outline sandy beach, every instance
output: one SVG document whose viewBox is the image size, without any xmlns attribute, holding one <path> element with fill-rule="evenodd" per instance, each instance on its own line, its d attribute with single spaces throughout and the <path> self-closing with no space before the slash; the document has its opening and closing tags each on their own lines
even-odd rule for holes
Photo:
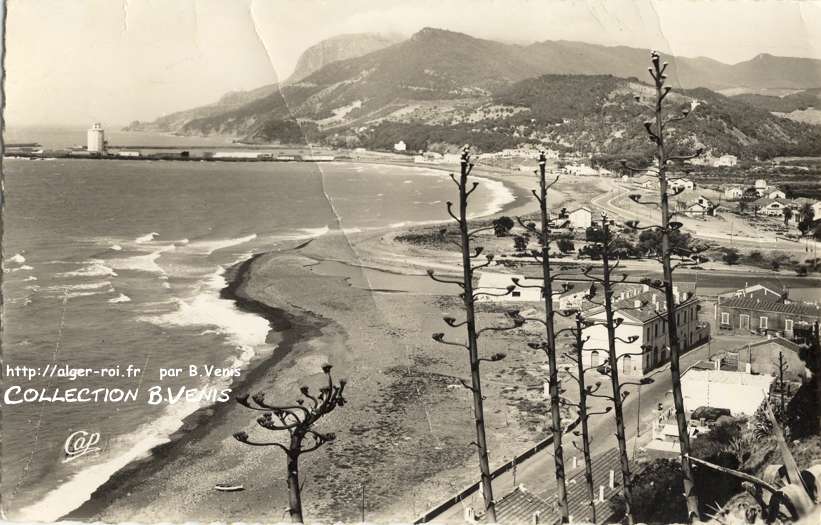
<svg viewBox="0 0 821 525">
<path fill-rule="evenodd" d="M 364 489 L 366 518 L 381 521 L 409 521 L 447 495 L 474 481 L 477 471 L 468 391 L 457 385 L 468 376 L 466 357 L 457 350 L 436 344 L 429 335 L 445 329 L 443 314 L 460 314 L 460 302 L 454 289 L 432 282 L 425 274 L 425 268 L 458 274 L 457 255 L 396 240 L 407 227 L 355 233 L 333 232 L 312 241 L 256 256 L 228 270 L 225 297 L 234 298 L 240 308 L 268 318 L 272 328 L 268 340 L 278 345 L 273 356 L 252 364 L 234 384 L 234 394 L 266 392 L 267 399 L 294 400 L 301 385 L 317 385 L 322 363 L 333 363 L 335 376 L 350 381 L 346 391 L 350 403 L 323 422 L 323 430 L 337 432 L 337 441 L 301 458 L 305 482 L 303 501 L 309 520 L 351 520 L 361 517 Z M 198 411 L 187 419 L 182 429 L 148 458 L 125 468 L 96 490 L 88 502 L 67 517 L 108 521 L 279 521 L 288 517 L 283 454 L 276 448 L 247 447 L 232 439 L 233 432 L 265 433 L 255 424 L 255 414 L 231 401 Z M 491 336 L 481 342 L 481 353 L 506 352 L 508 358 L 485 367 L 486 413 L 492 464 L 501 464 L 543 437 L 542 356 L 522 344 L 523 329 Z M 537 183 L 532 175 L 477 169 L 476 174 L 503 182 L 516 198 L 496 215 L 526 215 L 536 210 L 530 191 Z M 488 307 L 478 315 L 481 323 L 503 324 L 505 315 Z M 217 493 L 215 483 L 242 482 L 244 492 Z M 556 192 L 555 205 L 563 204 L 563 194 Z"/>
</svg>

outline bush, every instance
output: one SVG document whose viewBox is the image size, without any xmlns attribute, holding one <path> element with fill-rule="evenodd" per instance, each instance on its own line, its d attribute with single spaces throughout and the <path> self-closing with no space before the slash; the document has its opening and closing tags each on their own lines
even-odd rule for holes
<svg viewBox="0 0 821 525">
<path fill-rule="evenodd" d="M 525 234 L 526 235 L 520 235 L 514 236 L 514 251 L 518 253 L 522 253 L 527 251 L 527 247 L 529 240 L 529 235 Z"/>
<path fill-rule="evenodd" d="M 666 459 L 657 459 L 647 464 L 643 470 L 633 476 L 632 490 L 632 510 L 636 522 L 652 524 L 657 523 L 687 523 L 686 499 L 682 497 L 684 490 L 680 464 L 678 460 Z M 620 496 L 614 496 L 610 501 L 611 509 L 614 514 L 614 521 L 621 521 L 625 514 L 624 499 Z"/>
<path fill-rule="evenodd" d="M 507 236 L 515 225 L 511 217 L 503 216 L 493 221 L 494 232 L 497 237 Z"/>
<path fill-rule="evenodd" d="M 722 257 L 722 259 L 726 264 L 731 265 L 737 264 L 740 258 L 740 256 L 737 250 L 732 248 L 728 248 L 730 249 L 726 249 Z"/>
<path fill-rule="evenodd" d="M 574 250 L 575 248 L 573 241 L 569 239 L 565 238 L 560 238 L 557 242 L 557 246 L 560 251 L 564 254 L 568 253 Z"/>
</svg>

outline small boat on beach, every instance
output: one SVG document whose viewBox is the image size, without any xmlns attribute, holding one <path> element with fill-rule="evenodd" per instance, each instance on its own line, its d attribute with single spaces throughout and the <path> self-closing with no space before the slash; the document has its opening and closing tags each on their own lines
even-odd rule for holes
<svg viewBox="0 0 821 525">
<path fill-rule="evenodd" d="M 220 483 L 216 484 L 214 488 L 218 491 L 225 492 L 233 492 L 240 491 L 244 490 L 244 486 L 242 484 L 234 483 Z"/>
</svg>

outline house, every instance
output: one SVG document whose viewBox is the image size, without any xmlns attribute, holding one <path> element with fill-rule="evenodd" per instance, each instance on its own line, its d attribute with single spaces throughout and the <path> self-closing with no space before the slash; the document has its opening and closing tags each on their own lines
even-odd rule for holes
<svg viewBox="0 0 821 525">
<path fill-rule="evenodd" d="M 772 199 L 785 199 L 786 195 L 783 191 L 778 189 L 774 189 L 767 194 L 767 198 Z"/>
<path fill-rule="evenodd" d="M 714 310 L 714 318 L 720 329 L 724 332 L 734 332 L 738 331 L 747 332 L 755 331 L 761 333 L 781 333 L 788 339 L 796 339 L 809 330 L 814 322 L 821 322 L 821 307 L 815 304 L 800 302 L 782 302 L 742 296 L 724 300 L 719 297 Z"/>
<path fill-rule="evenodd" d="M 571 165 L 566 165 L 563 169 L 564 172 L 571 175 L 586 176 L 595 176 L 600 175 L 599 171 L 596 169 L 584 164 L 573 164 Z"/>
<path fill-rule="evenodd" d="M 628 376 L 641 376 L 669 361 L 669 350 L 666 318 L 657 314 L 665 310 L 665 301 L 663 292 L 642 288 L 642 293 L 614 301 L 616 316 L 625 320 L 617 327 L 616 334 L 619 339 L 616 349 L 619 373 Z M 699 300 L 692 294 L 693 285 L 675 286 L 677 329 L 682 352 L 709 340 L 709 324 L 698 321 Z M 608 348 L 607 329 L 599 324 L 584 330 L 590 338 L 587 348 Z M 608 354 L 599 350 L 593 350 L 582 355 L 584 366 L 593 367 L 603 364 Z M 593 320 L 604 321 L 606 317 L 603 309 L 592 310 L 587 316 Z"/>
<path fill-rule="evenodd" d="M 722 409 L 728 409 L 733 416 L 747 415 L 752 416 L 761 405 L 763 401 L 767 396 L 774 378 L 768 375 L 760 375 L 722 370 L 706 370 L 693 368 L 686 371 L 681 378 L 681 386 L 685 409 L 691 411 L 701 407 L 710 407 Z"/>
<path fill-rule="evenodd" d="M 696 187 L 692 180 L 685 178 L 673 178 L 668 181 L 668 187 L 673 190 L 680 191 L 692 190 Z"/>
<path fill-rule="evenodd" d="M 713 161 L 713 167 L 729 167 L 736 166 L 738 158 L 734 155 L 723 155 Z"/>
<path fill-rule="evenodd" d="M 765 179 L 758 179 L 755 183 L 754 187 L 757 194 L 761 197 L 765 194 L 769 187 Z"/>
<path fill-rule="evenodd" d="M 780 379 L 779 358 L 784 362 L 784 381 L 803 381 L 807 376 L 807 370 L 805 362 L 799 357 L 799 344 L 784 338 L 775 336 L 762 341 L 744 346 L 727 353 L 728 361 L 737 363 L 737 371 L 755 374 L 766 374 Z"/>
<path fill-rule="evenodd" d="M 496 272 L 479 272 L 478 285 L 473 293 L 478 294 L 477 301 L 510 302 L 542 302 L 543 298 L 541 288 L 517 287 L 511 292 L 507 294 L 507 288 L 514 285 L 513 279 L 518 279 L 520 284 L 527 286 L 542 286 L 542 278 L 526 277 L 522 275 Z"/>
<path fill-rule="evenodd" d="M 710 211 L 708 207 L 696 202 L 693 203 L 689 204 L 684 208 L 684 214 L 690 217 L 702 217 L 708 215 Z"/>
<path fill-rule="evenodd" d="M 646 189 L 654 189 L 659 187 L 658 178 L 646 176 L 641 176 L 643 177 L 638 177 L 634 179 L 634 183 L 640 187 Z"/>
<path fill-rule="evenodd" d="M 586 207 L 580 207 L 568 212 L 568 218 L 572 227 L 575 228 L 589 228 L 592 224 L 592 211 Z"/>
<path fill-rule="evenodd" d="M 729 200 L 734 200 L 741 199 L 744 193 L 741 187 L 736 186 L 735 186 L 724 189 L 724 197 Z"/>
<path fill-rule="evenodd" d="M 755 201 L 751 204 L 758 210 L 759 214 L 775 217 L 783 217 L 785 208 L 791 208 L 790 202 L 780 199 L 771 199 L 763 198 Z"/>
<path fill-rule="evenodd" d="M 762 284 L 754 284 L 756 285 L 745 286 L 744 288 L 721 293 L 716 297 L 720 300 L 730 299 L 736 297 L 743 297 L 759 299 L 765 301 L 785 302 L 789 292 L 785 289 L 779 291 L 779 288 L 771 286 L 769 287 Z"/>
<path fill-rule="evenodd" d="M 393 149 L 398 152 L 405 152 L 407 149 L 406 143 L 404 141 L 400 140 L 400 141 L 394 144 Z"/>
<path fill-rule="evenodd" d="M 703 217 L 709 215 L 714 215 L 715 205 L 710 199 L 702 195 L 701 195 L 694 201 L 684 204 L 683 211 L 684 214 L 691 217 Z"/>
</svg>

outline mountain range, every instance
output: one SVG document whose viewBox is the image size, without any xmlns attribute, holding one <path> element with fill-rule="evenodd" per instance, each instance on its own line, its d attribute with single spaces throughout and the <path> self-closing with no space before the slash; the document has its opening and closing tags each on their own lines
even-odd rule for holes
<svg viewBox="0 0 821 525">
<path fill-rule="evenodd" d="M 538 140 L 544 144 L 599 153 L 624 147 L 637 124 L 640 131 L 642 109 L 635 99 L 648 97 L 648 51 L 621 46 L 611 47 L 576 42 L 549 41 L 523 46 L 491 41 L 441 29 L 425 28 L 407 39 L 372 34 L 346 35 L 315 45 L 302 55 L 293 76 L 286 81 L 247 92 L 229 93 L 214 104 L 165 116 L 150 123 L 134 123 L 129 129 L 148 129 L 187 134 L 225 134 L 260 142 L 325 141 L 333 144 L 383 146 L 385 136 L 427 136 L 426 143 L 458 144 L 463 139 L 482 138 L 487 147 Z M 820 106 L 810 100 L 821 84 L 821 60 L 779 57 L 764 54 L 732 66 L 707 58 L 668 57 L 668 81 L 676 90 L 678 104 L 697 104 L 702 108 L 680 126 L 690 142 L 698 142 L 720 153 L 767 155 L 819 151 L 821 128 L 795 122 L 774 114 Z M 746 94 L 725 97 L 714 90 L 736 91 L 807 90 L 797 100 Z"/>
</svg>

